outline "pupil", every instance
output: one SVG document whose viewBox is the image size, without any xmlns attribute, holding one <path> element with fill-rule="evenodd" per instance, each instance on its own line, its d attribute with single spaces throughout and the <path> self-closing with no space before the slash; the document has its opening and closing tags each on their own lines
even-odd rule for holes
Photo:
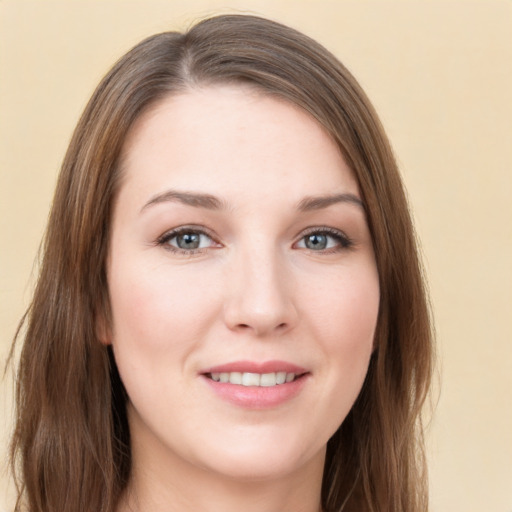
<svg viewBox="0 0 512 512">
<path fill-rule="evenodd" d="M 200 235 L 196 233 L 188 233 L 177 236 L 177 244 L 179 248 L 184 249 L 195 249 L 199 247 L 200 241 Z"/>
<path fill-rule="evenodd" d="M 314 234 L 306 236 L 306 240 L 305 243 L 307 248 L 317 250 L 321 250 L 326 248 L 327 244 L 327 236 L 325 235 Z"/>
</svg>

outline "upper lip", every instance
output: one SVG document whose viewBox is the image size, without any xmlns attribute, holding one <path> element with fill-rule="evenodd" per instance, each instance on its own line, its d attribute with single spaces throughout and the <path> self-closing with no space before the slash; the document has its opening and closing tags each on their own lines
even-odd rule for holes
<svg viewBox="0 0 512 512">
<path fill-rule="evenodd" d="M 235 361 L 207 368 L 200 372 L 201 374 L 218 373 L 229 373 L 233 372 L 248 373 L 257 373 L 261 374 L 282 372 L 298 374 L 303 374 L 309 372 L 304 368 L 289 362 L 276 360 L 261 362 L 241 360 L 243 361 Z"/>
</svg>

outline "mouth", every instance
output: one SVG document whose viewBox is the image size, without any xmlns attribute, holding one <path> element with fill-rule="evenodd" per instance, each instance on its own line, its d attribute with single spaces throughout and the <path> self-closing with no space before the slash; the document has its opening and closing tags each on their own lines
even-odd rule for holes
<svg viewBox="0 0 512 512">
<path fill-rule="evenodd" d="M 250 361 L 238 361 L 217 366 L 206 369 L 200 374 L 213 392 L 222 399 L 245 409 L 272 409 L 288 402 L 301 393 L 308 380 L 311 372 L 299 366 L 283 361 L 254 362 Z"/>
<path fill-rule="evenodd" d="M 302 377 L 306 374 L 306 372 L 298 373 L 282 371 L 266 373 L 242 372 L 210 372 L 203 375 L 216 382 L 225 383 L 250 387 L 271 387 L 293 382 Z"/>
</svg>

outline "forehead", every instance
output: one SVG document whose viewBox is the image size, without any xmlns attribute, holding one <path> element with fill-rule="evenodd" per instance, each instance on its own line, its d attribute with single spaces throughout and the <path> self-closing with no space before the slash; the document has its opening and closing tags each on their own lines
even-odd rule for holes
<svg viewBox="0 0 512 512">
<path fill-rule="evenodd" d="M 129 132 L 123 148 L 121 169 L 126 185 L 135 185 L 149 193 L 166 186 L 181 188 L 207 187 L 209 192 L 220 196 L 232 192 L 280 191 L 287 195 L 303 195 L 305 189 L 314 188 L 314 193 L 357 192 L 357 184 L 337 145 L 322 126 L 309 114 L 289 102 L 245 86 L 221 85 L 200 88 L 169 96 L 158 102 L 140 116 Z"/>
</svg>

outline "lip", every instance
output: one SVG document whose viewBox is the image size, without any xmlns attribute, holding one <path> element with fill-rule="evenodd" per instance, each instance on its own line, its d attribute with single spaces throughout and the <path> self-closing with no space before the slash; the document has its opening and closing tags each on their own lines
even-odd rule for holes
<svg viewBox="0 0 512 512">
<path fill-rule="evenodd" d="M 200 376 L 219 399 L 241 408 L 257 410 L 276 408 L 290 401 L 300 393 L 309 379 L 310 373 L 303 367 L 284 361 L 268 361 L 264 362 L 244 361 L 238 361 L 207 368 L 201 372 Z M 270 373 L 279 372 L 294 373 L 299 376 L 291 382 L 268 387 L 246 386 L 228 383 L 217 382 L 207 376 L 211 373 L 224 373 L 222 372 L 259 373 Z"/>
<path fill-rule="evenodd" d="M 284 361 L 275 360 L 262 362 L 248 361 L 244 360 L 242 361 L 236 361 L 208 368 L 201 371 L 200 374 L 229 372 L 267 373 L 282 372 L 293 373 L 302 375 L 309 372 L 306 369 L 297 365 Z"/>
</svg>

